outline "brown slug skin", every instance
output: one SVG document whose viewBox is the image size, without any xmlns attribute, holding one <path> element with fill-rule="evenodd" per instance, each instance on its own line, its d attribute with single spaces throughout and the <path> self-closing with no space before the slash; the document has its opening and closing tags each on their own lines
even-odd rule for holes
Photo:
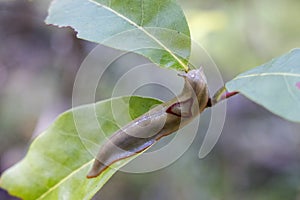
<svg viewBox="0 0 300 200">
<path fill-rule="evenodd" d="M 201 67 L 200 69 L 192 70 L 184 74 L 180 74 L 185 80 L 184 87 L 180 95 L 148 111 L 148 112 L 137 118 L 113 134 L 101 147 L 93 164 L 92 168 L 86 178 L 93 178 L 98 176 L 107 168 L 116 161 L 132 156 L 148 148 L 149 147 L 161 138 L 174 132 L 188 123 L 205 109 L 208 103 L 209 95 L 206 78 Z"/>
</svg>

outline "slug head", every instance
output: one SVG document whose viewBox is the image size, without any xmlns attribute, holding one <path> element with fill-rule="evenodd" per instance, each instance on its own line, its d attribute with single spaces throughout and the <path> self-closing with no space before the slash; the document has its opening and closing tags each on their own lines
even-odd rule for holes
<svg viewBox="0 0 300 200">
<path fill-rule="evenodd" d="M 202 67 L 198 68 L 200 69 L 196 69 L 188 71 L 188 72 L 183 74 L 179 74 L 179 76 L 181 76 L 185 79 L 185 83 L 183 91 L 183 93 L 188 93 L 188 91 L 193 91 L 196 96 L 200 105 L 204 100 L 206 104 L 209 98 L 209 94 L 207 84 L 207 80 Z"/>
</svg>

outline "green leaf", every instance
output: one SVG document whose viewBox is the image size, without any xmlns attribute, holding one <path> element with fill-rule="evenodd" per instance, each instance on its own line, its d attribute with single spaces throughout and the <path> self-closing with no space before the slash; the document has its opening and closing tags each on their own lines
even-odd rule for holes
<svg viewBox="0 0 300 200">
<path fill-rule="evenodd" d="M 115 119 L 124 116 L 123 120 L 130 114 L 136 117 L 141 114 L 141 110 L 146 113 L 152 106 L 162 103 L 155 99 L 134 96 L 132 97 L 123 97 L 102 101 L 98 103 L 79 107 L 66 112 L 60 115 L 52 125 L 42 134 L 36 138 L 30 147 L 29 151 L 25 158 L 14 166 L 6 171 L 0 179 L 0 187 L 4 188 L 11 194 L 19 197 L 25 200 L 41 199 L 90 199 L 119 168 L 135 157 L 116 162 L 111 169 L 110 167 L 98 177 L 94 179 L 87 179 L 86 176 L 93 162 L 93 159 L 99 149 L 99 145 L 105 141 L 105 136 L 107 137 L 119 129 L 118 123 Z M 119 109 L 115 113 L 113 105 L 123 105 L 123 109 Z M 128 123 L 132 117 L 127 117 Z"/>
<path fill-rule="evenodd" d="M 227 83 L 226 86 L 229 92 L 238 91 L 253 101 L 263 106 L 272 112 L 288 120 L 295 122 L 300 122 L 300 49 L 295 49 L 290 52 L 263 65 L 239 75 L 235 78 Z"/>
<path fill-rule="evenodd" d="M 45 23 L 56 25 L 61 27 L 70 26 L 76 30 L 79 38 L 106 45 L 117 49 L 134 52 L 143 55 L 159 66 L 181 70 L 187 70 L 187 63 L 190 53 L 190 49 L 191 43 L 189 29 L 185 17 L 181 8 L 177 4 L 175 0 L 117 0 L 113 1 L 109 0 L 59 0 L 53 1 L 49 9 L 49 13 Z"/>
</svg>

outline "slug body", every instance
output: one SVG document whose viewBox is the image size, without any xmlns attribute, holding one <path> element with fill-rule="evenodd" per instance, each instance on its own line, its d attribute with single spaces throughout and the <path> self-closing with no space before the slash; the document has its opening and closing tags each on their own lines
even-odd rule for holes
<svg viewBox="0 0 300 200">
<path fill-rule="evenodd" d="M 198 69 L 192 70 L 184 74 L 180 74 L 185 80 L 184 87 L 180 95 L 148 111 L 148 112 L 137 118 L 113 134 L 101 147 L 91 169 L 86 178 L 93 178 L 99 175 L 112 164 L 117 161 L 134 155 L 148 148 L 161 138 L 174 132 L 188 123 L 206 108 L 209 99 L 209 95 L 206 78 L 203 72 L 202 68 Z"/>
</svg>

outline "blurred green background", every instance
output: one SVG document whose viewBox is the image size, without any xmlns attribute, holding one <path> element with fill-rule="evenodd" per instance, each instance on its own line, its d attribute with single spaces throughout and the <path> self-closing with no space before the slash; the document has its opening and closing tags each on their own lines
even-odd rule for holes
<svg viewBox="0 0 300 200">
<path fill-rule="evenodd" d="M 155 172 L 143 174 L 130 174 L 118 172 L 93 199 L 125 200 L 129 199 L 148 200 L 241 200 L 300 200 L 300 125 L 283 120 L 241 96 L 236 96 L 229 100 L 226 122 L 221 137 L 213 151 L 204 159 L 198 159 L 198 152 L 205 132 L 200 128 L 197 138 L 187 152 L 171 166 Z M 43 21 L 47 14 L 47 10 L 50 1 L 0 0 L 0 173 L 20 160 L 25 154 L 31 141 L 54 120 L 59 113 L 71 108 L 73 84 L 78 68 L 85 57 L 96 45 L 76 38 L 74 32 L 68 28 L 61 29 L 45 25 Z M 221 71 L 225 81 L 246 70 L 266 62 L 300 45 L 300 0 L 254 0 L 250 1 L 240 0 L 180 0 L 190 27 L 192 37 L 208 51 Z M 116 63 L 109 73 L 111 77 L 118 73 L 121 63 Z M 15 199 L 0 189 L 0 200 Z M 205 125 L 209 118 L 209 113 L 205 113 L 201 124 Z M 104 99 L 106 94 L 97 94 L 97 99 Z M 137 56 L 131 56 L 130 59 L 142 59 Z M 103 80 L 109 86 L 111 79 Z M 108 94 L 111 88 L 107 87 Z"/>
</svg>

